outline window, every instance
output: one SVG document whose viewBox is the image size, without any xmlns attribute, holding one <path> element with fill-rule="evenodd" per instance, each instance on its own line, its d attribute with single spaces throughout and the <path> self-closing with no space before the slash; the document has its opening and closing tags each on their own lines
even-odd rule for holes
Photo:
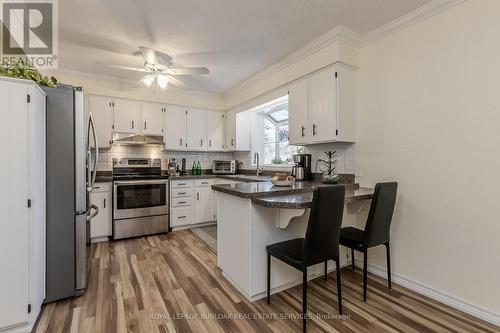
<svg viewBox="0 0 500 333">
<path fill-rule="evenodd" d="M 288 96 L 285 96 L 256 108 L 257 115 L 262 117 L 263 131 L 263 148 L 255 147 L 257 151 L 262 151 L 263 161 L 263 165 L 274 165 L 291 164 L 293 161 L 292 156 L 297 153 L 301 147 L 291 146 L 289 144 L 288 111 Z"/>
</svg>

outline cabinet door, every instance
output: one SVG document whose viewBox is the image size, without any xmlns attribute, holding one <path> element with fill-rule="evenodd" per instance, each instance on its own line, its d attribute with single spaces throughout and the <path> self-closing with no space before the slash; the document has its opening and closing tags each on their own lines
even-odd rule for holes
<svg viewBox="0 0 500 333">
<path fill-rule="evenodd" d="M 207 150 L 208 145 L 207 141 L 207 111 L 203 109 L 197 109 L 193 108 L 188 110 L 187 117 L 187 124 L 190 124 L 187 127 L 187 149 L 192 150 L 200 151 Z"/>
<path fill-rule="evenodd" d="M 336 103 L 337 99 L 335 70 L 329 69 L 312 76 L 309 80 L 308 98 L 309 110 L 309 130 L 311 131 L 309 137 L 309 142 L 314 143 L 336 141 L 337 121 L 337 116 Z"/>
<path fill-rule="evenodd" d="M 289 87 L 288 96 L 289 127 L 289 144 L 296 145 L 306 144 L 308 141 L 308 134 L 310 131 L 308 127 L 308 80 L 304 79 L 293 84 Z"/>
<path fill-rule="evenodd" d="M 165 141 L 165 148 L 169 150 L 185 150 L 187 147 L 186 133 L 187 119 L 187 112 L 185 107 L 171 105 L 166 106 L 165 127 L 164 139 Z"/>
<path fill-rule="evenodd" d="M 87 100 L 87 113 L 91 113 L 95 122 L 97 137 L 98 141 L 97 143 L 99 148 L 110 148 L 111 144 L 113 129 L 113 106 L 112 108 L 113 99 L 112 97 L 93 95 L 88 95 Z M 92 147 L 94 146 L 94 142 L 91 142 Z"/>
<path fill-rule="evenodd" d="M 110 192 L 92 192 L 90 195 L 90 199 L 91 203 L 95 205 L 99 208 L 99 212 L 97 216 L 92 219 L 90 223 L 90 238 L 97 238 L 111 236 L 112 232 L 111 231 L 112 222 L 111 211 L 110 205 L 112 204 Z"/>
<path fill-rule="evenodd" d="M 225 116 L 226 126 L 226 149 L 230 151 L 234 151 L 236 148 L 236 121 L 235 112 L 231 111 L 227 111 Z"/>
<path fill-rule="evenodd" d="M 213 190 L 209 186 L 204 188 L 197 188 L 195 192 L 196 192 L 194 207 L 195 207 L 195 223 L 199 223 L 206 222 L 215 221 L 216 218 L 215 213 L 216 209 L 215 208 L 215 195 Z"/>
<path fill-rule="evenodd" d="M 114 128 L 115 132 L 130 133 L 138 133 L 142 132 L 142 127 L 140 123 L 142 103 L 137 101 L 122 99 L 114 99 Z"/>
<path fill-rule="evenodd" d="M 28 238 L 29 219 L 27 203 L 29 196 L 29 177 L 28 140 L 29 136 L 28 125 L 27 86 L 22 84 L 0 81 L 0 95 L 2 118 L 0 125 L 0 138 L 2 142 L 0 149 L 2 160 L 0 167 L 0 180 L 2 187 L 0 194 L 0 210 L 2 214 L 0 226 L 0 242 L 1 246 L 0 257 L 1 268 L 0 281 L 0 328 L 22 323 L 28 320 L 27 306 L 29 302 L 28 295 L 29 285 L 28 270 L 29 260 L 28 251 L 29 247 Z M 35 199 L 33 205 L 38 204 Z"/>
<path fill-rule="evenodd" d="M 165 106 L 163 104 L 153 103 L 142 103 L 142 131 L 144 134 L 157 135 L 163 135 L 163 130 L 164 120 L 163 122 Z"/>
<path fill-rule="evenodd" d="M 223 118 L 224 114 L 222 112 L 214 111 L 210 111 L 207 113 L 208 133 L 208 150 L 215 151 L 222 151 L 224 144 L 224 123 L 225 119 Z"/>
<path fill-rule="evenodd" d="M 241 151 L 250 151 L 250 112 L 246 111 L 244 112 L 240 112 L 235 115 L 236 120 L 235 121 L 235 126 L 236 146 L 236 150 Z"/>
</svg>

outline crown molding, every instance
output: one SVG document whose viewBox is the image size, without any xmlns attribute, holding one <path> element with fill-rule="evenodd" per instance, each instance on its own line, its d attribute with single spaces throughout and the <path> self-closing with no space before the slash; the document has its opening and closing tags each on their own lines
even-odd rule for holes
<svg viewBox="0 0 500 333">
<path fill-rule="evenodd" d="M 322 35 L 312 41 L 279 61 L 238 84 L 232 88 L 223 93 L 224 97 L 234 94 L 247 88 L 297 62 L 307 57 L 321 49 L 338 41 L 342 41 L 352 46 L 360 48 L 361 44 L 361 35 L 350 29 L 344 26 L 339 25 Z"/>
<path fill-rule="evenodd" d="M 465 1 L 466 0 L 432 0 L 432 1 L 414 10 L 391 21 L 367 33 L 362 36 L 362 45 L 363 47 L 379 40 L 389 35 L 404 29 L 410 26 L 428 18 L 457 5 Z"/>
<path fill-rule="evenodd" d="M 132 88 L 141 88 L 137 83 L 137 81 L 120 78 L 98 74 L 96 74 L 74 70 L 61 68 L 50 71 L 51 75 L 56 75 L 59 73 L 63 75 L 67 75 L 72 76 L 104 81 L 108 81 L 115 84 L 124 84 Z M 222 94 L 213 93 L 194 89 L 190 90 L 184 90 L 171 86 L 169 90 L 177 92 L 192 94 L 209 98 L 220 99 L 222 98 Z"/>
</svg>

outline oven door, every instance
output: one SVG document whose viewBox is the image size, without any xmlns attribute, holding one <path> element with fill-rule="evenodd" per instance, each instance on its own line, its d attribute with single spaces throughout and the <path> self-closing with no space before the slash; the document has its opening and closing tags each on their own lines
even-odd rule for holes
<svg viewBox="0 0 500 333">
<path fill-rule="evenodd" d="M 114 182 L 114 219 L 122 219 L 160 215 L 168 214 L 168 180 L 145 180 L 141 181 L 118 181 Z"/>
</svg>

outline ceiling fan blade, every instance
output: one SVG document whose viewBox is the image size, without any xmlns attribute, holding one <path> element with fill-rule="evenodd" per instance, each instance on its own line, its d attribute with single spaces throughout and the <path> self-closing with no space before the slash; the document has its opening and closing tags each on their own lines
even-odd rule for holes
<svg viewBox="0 0 500 333">
<path fill-rule="evenodd" d="M 177 88 L 179 88 L 185 90 L 189 90 L 192 88 L 190 87 L 182 81 L 177 78 L 173 77 L 174 76 L 169 76 L 169 79 L 168 84 Z"/>
<path fill-rule="evenodd" d="M 138 48 L 140 52 L 144 58 L 146 63 L 151 64 L 158 64 L 158 58 L 156 54 L 156 51 L 150 48 L 143 46 L 138 46 Z"/>
<path fill-rule="evenodd" d="M 140 86 L 144 86 L 151 87 L 153 84 L 155 80 L 155 76 L 152 74 L 150 74 L 143 77 L 143 78 L 138 81 L 140 82 L 138 82 Z"/>
<path fill-rule="evenodd" d="M 181 67 L 177 68 L 168 68 L 166 72 L 170 75 L 192 75 L 205 74 L 209 74 L 209 72 L 208 68 L 204 67 Z"/>
<path fill-rule="evenodd" d="M 157 58 L 160 64 L 162 64 L 168 67 L 172 62 L 173 58 L 168 55 L 164 53 L 159 51 L 155 51 Z"/>
<path fill-rule="evenodd" d="M 111 68 L 126 70 L 130 71 L 143 72 L 150 72 L 144 68 L 140 67 L 123 66 L 110 64 L 103 64 L 99 63 L 98 65 Z"/>
</svg>

